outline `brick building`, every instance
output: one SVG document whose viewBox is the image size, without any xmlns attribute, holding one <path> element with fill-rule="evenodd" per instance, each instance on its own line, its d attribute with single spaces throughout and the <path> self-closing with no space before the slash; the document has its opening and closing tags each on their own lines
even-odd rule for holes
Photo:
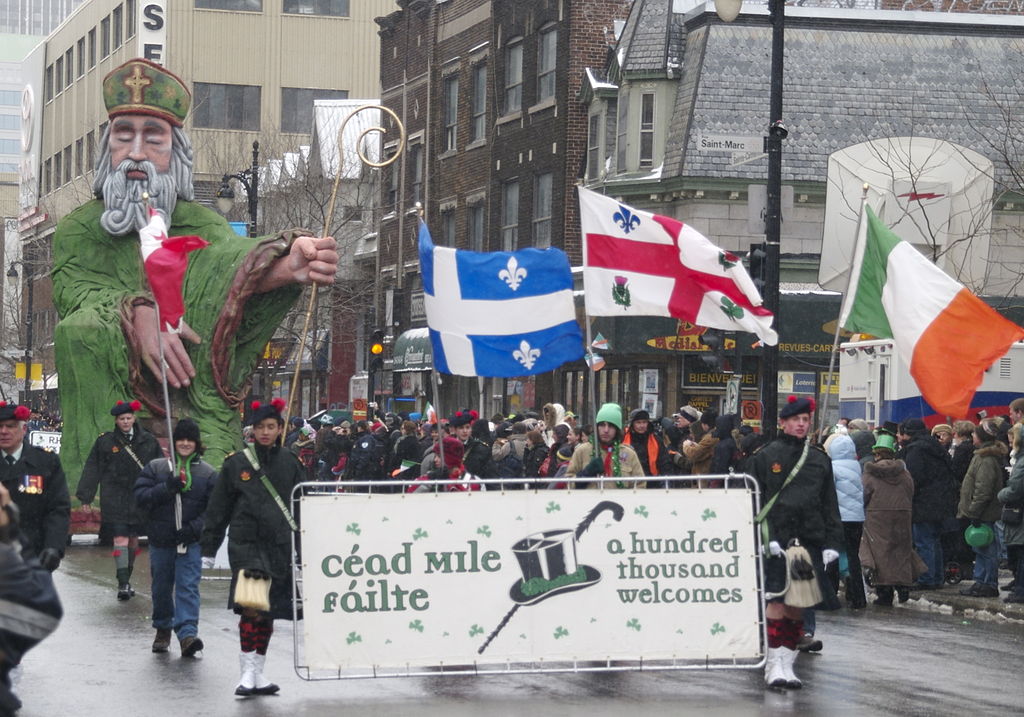
<svg viewBox="0 0 1024 717">
<path fill-rule="evenodd" d="M 421 332 L 404 333 L 425 324 L 416 245 L 415 203 L 419 201 L 436 244 L 487 251 L 556 246 L 578 259 L 580 252 L 575 182 L 581 177 L 587 137 L 586 112 L 577 97 L 585 66 L 605 63 L 616 20 L 625 20 L 630 3 L 623 0 L 533 0 L 510 2 L 399 0 L 400 10 L 377 20 L 381 34 L 382 102 L 406 122 L 408 149 L 383 180 L 385 214 L 381 222 L 378 244 L 377 324 L 396 337 L 393 349 L 398 364 L 392 377 L 376 383 L 383 388 L 382 399 L 399 408 L 422 408 L 428 389 L 429 348 Z M 555 375 L 518 380 L 487 380 L 481 387 L 476 380 L 445 377 L 441 405 L 444 412 L 468 405 L 491 412 L 532 406 L 555 394 Z M 424 358 L 410 364 L 404 360 L 407 351 Z"/>
</svg>

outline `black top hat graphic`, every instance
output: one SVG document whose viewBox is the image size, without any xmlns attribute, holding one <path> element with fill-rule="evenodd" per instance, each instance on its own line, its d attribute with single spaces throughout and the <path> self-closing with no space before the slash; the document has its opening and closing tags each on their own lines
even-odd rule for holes
<svg viewBox="0 0 1024 717">
<path fill-rule="evenodd" d="M 593 567 L 578 564 L 576 553 L 576 537 L 574 530 L 554 530 L 530 535 L 514 544 L 512 548 L 524 577 L 510 587 L 510 597 L 517 605 L 533 605 L 556 595 L 581 589 L 594 584 L 601 579 L 600 572 Z"/>
</svg>

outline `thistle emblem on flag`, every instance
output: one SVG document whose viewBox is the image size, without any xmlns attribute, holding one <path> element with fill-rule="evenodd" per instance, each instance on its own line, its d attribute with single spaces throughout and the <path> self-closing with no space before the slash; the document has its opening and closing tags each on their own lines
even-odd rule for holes
<svg viewBox="0 0 1024 717">
<path fill-rule="evenodd" d="M 613 218 L 618 226 L 628 235 L 631 231 L 635 229 L 640 225 L 641 221 L 640 217 L 635 214 L 627 206 L 619 205 L 619 211 L 614 213 Z"/>
<path fill-rule="evenodd" d="M 527 341 L 523 340 L 520 344 L 519 349 L 513 352 L 513 357 L 523 365 L 526 370 L 530 370 L 541 355 L 541 350 L 531 347 Z"/>
<path fill-rule="evenodd" d="M 742 318 L 745 313 L 743 308 L 724 295 L 721 300 L 721 309 L 725 314 L 728 317 L 733 320 L 738 320 Z"/>
<path fill-rule="evenodd" d="M 613 301 L 617 304 L 627 308 L 631 306 L 630 291 L 628 287 L 628 281 L 626 277 L 622 276 L 614 276 L 615 283 L 612 288 L 612 295 Z"/>
<path fill-rule="evenodd" d="M 527 270 L 519 265 L 514 255 L 509 257 L 507 267 L 498 273 L 498 277 L 506 282 L 512 291 L 516 291 L 527 276 Z"/>
</svg>

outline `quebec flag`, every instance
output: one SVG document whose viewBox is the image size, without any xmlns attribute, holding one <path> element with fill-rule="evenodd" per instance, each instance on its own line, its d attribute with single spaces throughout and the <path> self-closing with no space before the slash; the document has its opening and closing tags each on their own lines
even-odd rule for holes
<svg viewBox="0 0 1024 717">
<path fill-rule="evenodd" d="M 483 253 L 435 246 L 425 223 L 421 221 L 419 231 L 419 251 L 427 321 L 433 347 L 435 368 L 439 371 L 461 376 L 512 377 L 546 372 L 583 356 L 583 339 L 575 315 L 570 267 L 566 254 L 555 248 Z"/>
</svg>

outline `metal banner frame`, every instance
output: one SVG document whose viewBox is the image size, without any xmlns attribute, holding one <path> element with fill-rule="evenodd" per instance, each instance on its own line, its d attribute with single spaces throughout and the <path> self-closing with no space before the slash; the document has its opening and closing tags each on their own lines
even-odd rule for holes
<svg viewBox="0 0 1024 717">
<path fill-rule="evenodd" d="M 667 489 L 616 488 L 613 478 L 567 479 L 567 489 L 548 490 L 549 479 L 491 478 L 478 481 L 486 491 L 450 491 L 460 480 L 372 480 L 300 483 L 291 494 L 292 510 L 300 516 L 300 537 L 292 536 L 293 555 L 302 540 L 302 563 L 293 560 L 294 669 L 300 678 L 310 681 L 420 676 L 737 669 L 758 669 L 765 665 L 764 580 L 761 539 L 753 519 L 762 506 L 757 481 L 747 473 L 722 475 L 666 476 Z M 721 549 L 734 566 L 732 588 L 711 581 L 723 575 L 681 575 L 685 565 L 694 571 L 698 563 L 674 563 L 697 554 L 662 555 L 675 573 L 659 584 L 646 576 L 630 575 L 647 506 L 658 530 L 668 525 L 689 540 L 727 529 L 734 546 Z M 490 516 L 496 535 L 471 541 L 474 561 L 493 572 L 442 569 L 436 550 L 425 551 L 459 520 L 464 535 Z M 335 518 L 338 501 L 379 501 L 395 521 L 356 502 L 350 517 Z M 395 553 L 389 547 L 376 554 L 375 537 L 395 546 L 397 530 L 415 535 Z M 630 627 L 639 633 L 641 620 L 649 631 L 636 639 L 649 656 L 623 644 Z M 465 619 L 475 608 L 477 618 L 468 634 L 445 623 Z M 331 529 L 311 533 L 303 520 L 331 520 Z M 695 593 L 710 594 L 716 586 L 721 604 L 701 605 Z M 508 524 L 496 524 L 496 502 L 520 509 L 503 515 Z M 409 521 L 409 515 L 424 516 L 423 544 L 411 542 L 421 530 Z M 361 656 L 381 656 L 392 637 L 396 645 L 380 662 L 358 662 Z M 723 523 L 714 523 L 716 502 L 730 511 Z M 407 599 L 407 604 L 387 605 L 387 589 Z M 632 553 L 620 556 L 612 545 L 632 542 Z M 707 613 L 720 614 L 732 618 L 709 626 Z M 535 626 L 539 615 L 561 621 L 552 634 L 550 620 Z M 738 491 L 750 501 L 749 514 L 733 494 Z M 507 594 L 500 604 L 494 597 L 496 581 Z M 568 530 L 532 532 L 539 524 Z M 300 606 L 307 621 L 312 614 L 317 623 L 298 623 Z M 548 597 L 575 591 L 571 601 L 561 596 L 539 605 Z M 532 569 L 539 553 L 544 579 Z M 600 621 L 601 629 L 585 625 L 584 609 L 594 624 Z M 700 488 L 710 480 L 721 481 L 721 488 Z M 584 591 L 602 581 L 606 581 L 600 592 Z M 355 656 L 348 661 L 332 659 L 338 653 Z M 453 501 L 438 512 L 435 500 Z M 440 578 L 437 573 L 479 573 Z M 651 590 L 622 589 L 634 585 L 655 587 Z M 698 515 L 696 521 L 682 521 L 687 512 Z M 411 485 L 429 490 L 407 494 Z M 510 590 L 506 573 L 516 575 Z M 671 627 L 659 622 L 673 615 Z M 577 563 L 577 539 L 583 544 Z M 430 614 L 430 599 L 439 606 Z"/>
</svg>

